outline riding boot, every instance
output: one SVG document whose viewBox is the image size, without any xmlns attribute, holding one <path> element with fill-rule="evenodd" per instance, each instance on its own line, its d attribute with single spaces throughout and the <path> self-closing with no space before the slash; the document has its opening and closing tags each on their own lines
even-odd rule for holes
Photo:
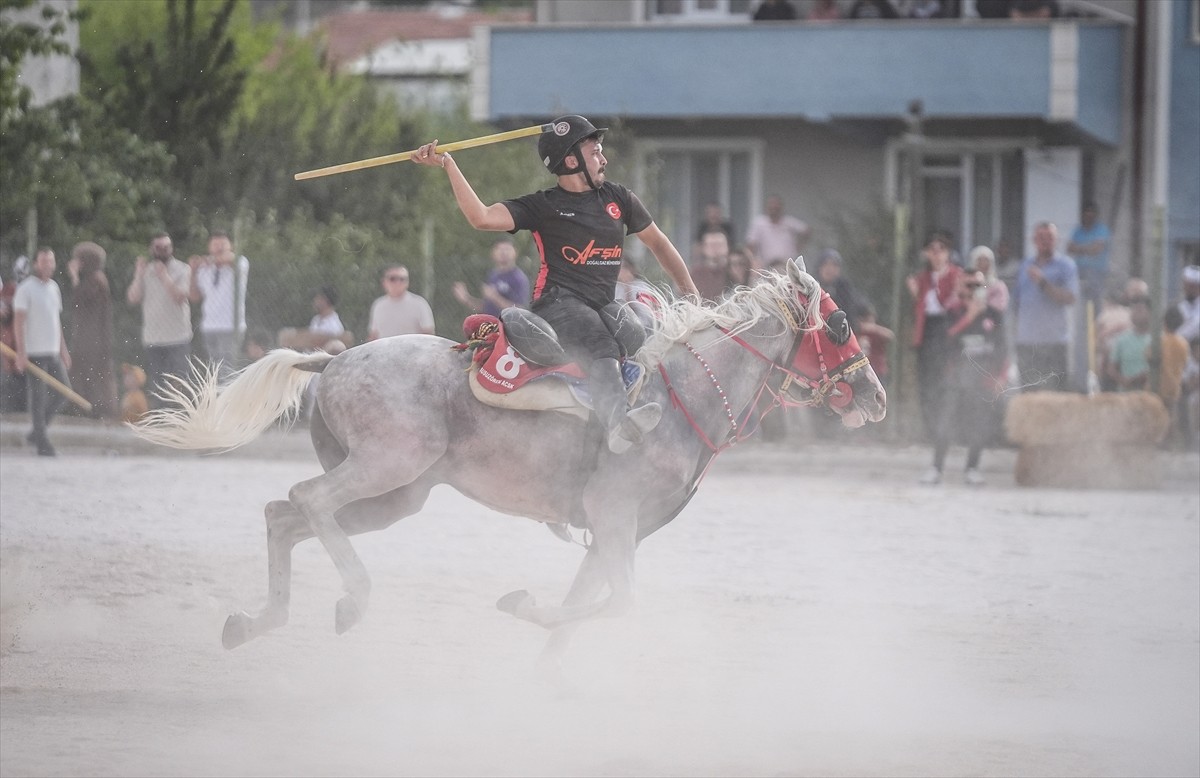
<svg viewBox="0 0 1200 778">
<path fill-rule="evenodd" d="M 591 390 L 595 414 L 604 430 L 609 448 L 614 453 L 623 453 L 642 440 L 644 433 L 653 429 L 661 419 L 662 409 L 658 403 L 647 403 L 632 410 L 628 409 L 626 393 L 619 363 L 610 357 L 592 361 L 589 371 L 589 386 Z"/>
</svg>

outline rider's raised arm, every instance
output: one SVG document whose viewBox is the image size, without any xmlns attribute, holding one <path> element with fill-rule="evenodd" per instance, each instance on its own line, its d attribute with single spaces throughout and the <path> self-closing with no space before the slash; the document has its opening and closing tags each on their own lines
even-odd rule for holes
<svg viewBox="0 0 1200 778">
<path fill-rule="evenodd" d="M 637 237 L 648 247 L 666 273 L 671 277 L 682 295 L 692 295 L 699 299 L 699 293 L 690 275 L 686 263 L 676 248 L 670 240 L 655 223 L 651 222 L 649 226 L 637 233 Z"/>
<path fill-rule="evenodd" d="M 414 163 L 432 167 L 440 167 L 446 170 L 459 208 L 474 229 L 488 231 L 509 231 L 515 228 L 513 218 L 507 207 L 499 203 L 485 205 L 475 192 L 449 153 L 437 153 L 436 140 L 419 148 L 411 158 Z"/>
</svg>

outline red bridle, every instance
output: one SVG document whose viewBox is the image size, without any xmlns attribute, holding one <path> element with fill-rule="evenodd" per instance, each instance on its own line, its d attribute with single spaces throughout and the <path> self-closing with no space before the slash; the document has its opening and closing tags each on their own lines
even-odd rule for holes
<svg viewBox="0 0 1200 778">
<path fill-rule="evenodd" d="M 730 334 L 730 339 L 769 365 L 769 370 L 743 417 L 743 423 L 739 425 L 717 378 L 707 363 L 689 344 L 684 344 L 704 368 L 723 402 L 731 427 L 722 445 L 715 445 L 699 426 L 674 389 L 661 363 L 659 368 L 674 406 L 680 409 L 706 446 L 715 454 L 743 440 L 746 423 L 758 406 L 764 392 L 771 394 L 773 401 L 760 413 L 759 420 L 776 407 L 844 407 L 853 401 L 853 389 L 845 379 L 869 364 L 843 314 L 826 292 L 821 291 L 820 314 L 825 326 L 818 325 L 809 315 L 801 325 L 798 312 L 808 310 L 807 298 L 797 293 L 798 310 L 793 310 L 787 303 L 780 302 L 781 311 L 796 337 L 786 364 L 781 364 L 768 357 L 738 335 Z M 777 390 L 769 387 L 775 371 L 784 374 Z M 798 398 L 791 392 L 796 385 L 809 391 L 808 397 Z M 839 328 L 839 332 L 831 333 L 831 324 Z M 834 362 L 833 370 L 827 366 L 830 362 Z"/>
<path fill-rule="evenodd" d="M 853 391 L 846 378 L 869 364 L 848 324 L 845 315 L 826 292 L 822 291 L 819 309 L 826 326 L 817 326 L 810 316 L 802 327 L 798 326 L 785 305 L 785 316 L 795 332 L 803 331 L 807 335 L 796 339 L 788 362 L 789 368 L 778 367 L 786 374 L 780 386 L 779 393 L 781 404 L 814 407 L 831 406 L 837 408 L 845 407 L 853 401 Z M 809 396 L 798 400 L 790 393 L 793 384 L 798 384 L 809 391 Z M 801 310 L 807 310 L 806 299 L 798 295 Z"/>
</svg>

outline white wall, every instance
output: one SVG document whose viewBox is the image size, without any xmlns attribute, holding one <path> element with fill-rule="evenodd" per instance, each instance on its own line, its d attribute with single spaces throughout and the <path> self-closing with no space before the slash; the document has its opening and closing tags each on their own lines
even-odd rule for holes
<svg viewBox="0 0 1200 778">
<path fill-rule="evenodd" d="M 1027 233 L 1024 237 L 1025 256 L 1031 254 L 1033 250 L 1031 237 L 1034 225 L 1042 221 L 1049 221 L 1057 224 L 1059 236 L 1059 250 L 1064 249 L 1070 233 L 1078 223 L 1080 207 L 1081 169 L 1081 153 L 1078 147 L 1056 147 L 1041 149 L 1029 149 L 1025 151 L 1025 201 L 1024 220 Z"/>
<path fill-rule="evenodd" d="M 78 62 L 73 55 L 29 56 L 24 61 L 17 81 L 32 90 L 32 106 L 41 106 L 68 95 L 78 93 L 80 85 L 80 71 Z M 28 8 L 10 12 L 10 18 L 25 23 L 31 23 L 47 26 L 41 15 L 44 7 L 50 7 L 63 12 L 75 11 L 77 5 L 76 0 L 40 0 Z M 79 48 L 79 28 L 76 22 L 68 21 L 62 40 L 74 51 Z"/>
</svg>

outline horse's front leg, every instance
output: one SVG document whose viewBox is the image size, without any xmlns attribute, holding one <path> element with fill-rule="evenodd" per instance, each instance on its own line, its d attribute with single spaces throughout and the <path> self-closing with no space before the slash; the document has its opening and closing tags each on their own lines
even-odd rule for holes
<svg viewBox="0 0 1200 778">
<path fill-rule="evenodd" d="M 297 543 L 312 536 L 308 523 L 289 501 L 279 500 L 268 503 L 265 509 L 268 555 L 268 595 L 266 607 L 255 617 L 243 611 L 230 615 L 226 621 L 222 634 L 222 644 L 227 649 L 232 649 L 271 630 L 284 626 L 288 620 L 290 596 L 292 550 Z"/>
<path fill-rule="evenodd" d="M 594 544 L 587 550 L 570 588 L 562 604 L 568 606 L 595 602 L 604 588 L 605 580 L 596 548 Z M 545 672 L 557 673 L 561 669 L 562 660 L 568 645 L 581 622 L 575 621 L 560 625 L 552 630 L 539 657 L 539 664 Z"/>
<path fill-rule="evenodd" d="M 636 550 L 636 521 L 631 510 L 628 519 L 622 518 L 617 520 L 607 517 L 605 521 L 596 523 L 593 542 L 577 576 L 567 600 L 560 606 L 538 606 L 534 598 L 529 592 L 522 590 L 505 595 L 497 604 L 498 608 L 517 617 L 554 630 L 589 618 L 621 616 L 628 612 L 634 603 L 634 558 Z M 598 600 L 594 599 L 599 587 L 606 582 L 610 590 L 609 596 Z M 563 633 L 563 644 L 570 636 L 570 631 Z M 587 568 L 594 564 L 596 572 Z"/>
</svg>

